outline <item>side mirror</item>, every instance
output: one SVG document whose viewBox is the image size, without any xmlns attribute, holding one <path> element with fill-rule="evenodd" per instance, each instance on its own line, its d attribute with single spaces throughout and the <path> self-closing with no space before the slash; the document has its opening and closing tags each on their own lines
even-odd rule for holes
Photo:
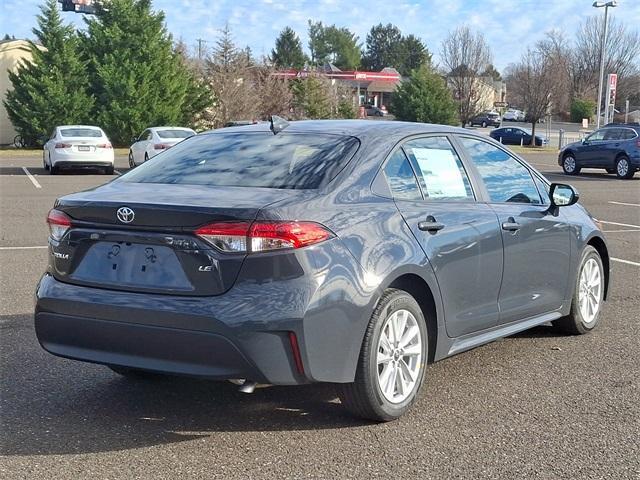
<svg viewBox="0 0 640 480">
<path fill-rule="evenodd" d="M 584 145 L 588 145 L 588 141 L 586 137 L 581 139 L 581 144 Z"/>
<path fill-rule="evenodd" d="M 551 185 L 549 194 L 552 206 L 556 207 L 569 206 L 575 204 L 579 199 L 579 193 L 575 188 L 568 184 L 552 183 Z"/>
</svg>

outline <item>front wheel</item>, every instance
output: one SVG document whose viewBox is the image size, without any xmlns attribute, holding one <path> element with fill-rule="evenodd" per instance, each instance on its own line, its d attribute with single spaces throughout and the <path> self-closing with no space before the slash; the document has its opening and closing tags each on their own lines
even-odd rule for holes
<svg viewBox="0 0 640 480">
<path fill-rule="evenodd" d="M 135 168 L 135 163 L 132 151 L 130 149 L 128 157 L 129 166 L 131 169 Z"/>
<path fill-rule="evenodd" d="M 386 289 L 370 320 L 363 342 L 354 383 L 339 385 L 339 397 L 343 405 L 356 416 L 377 421 L 388 421 L 396 419 L 403 415 L 416 400 L 424 378 L 428 352 L 428 338 L 426 324 L 422 311 L 414 298 L 405 291 L 394 289 Z"/>
<path fill-rule="evenodd" d="M 562 167 L 565 174 L 570 175 L 576 175 L 580 173 L 581 168 L 579 167 L 575 158 L 572 154 L 568 154 L 563 157 Z"/>
<path fill-rule="evenodd" d="M 618 178 L 623 179 L 629 179 L 633 177 L 635 173 L 629 162 L 629 158 L 625 156 L 620 156 L 616 161 L 616 174 Z"/>
<path fill-rule="evenodd" d="M 598 251 L 593 247 L 588 245 L 583 252 L 577 277 L 574 284 L 574 292 L 569 315 L 553 322 L 554 326 L 560 330 L 574 335 L 587 333 L 595 328 L 598 323 L 604 296 L 605 280 L 603 264 Z"/>
</svg>

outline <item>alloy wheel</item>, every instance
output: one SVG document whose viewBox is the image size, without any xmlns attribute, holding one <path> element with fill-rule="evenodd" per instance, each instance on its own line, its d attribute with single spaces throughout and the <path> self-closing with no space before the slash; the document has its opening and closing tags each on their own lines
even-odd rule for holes
<svg viewBox="0 0 640 480">
<path fill-rule="evenodd" d="M 422 335 L 416 319 L 412 313 L 407 310 L 402 309 L 394 312 L 388 317 L 382 328 L 378 342 L 377 355 L 377 375 L 378 385 L 383 396 L 390 402 L 395 404 L 403 402 L 412 394 L 420 377 L 422 365 Z"/>
<path fill-rule="evenodd" d="M 626 158 L 622 158 L 620 159 L 619 159 L 616 166 L 617 172 L 620 177 L 623 177 L 627 175 L 629 171 L 629 164 L 627 159 Z"/>
<path fill-rule="evenodd" d="M 595 259 L 589 258 L 584 264 L 580 273 L 578 301 L 580 312 L 585 323 L 589 324 L 595 320 L 599 311 L 602 299 L 602 275 L 599 265 Z"/>
<path fill-rule="evenodd" d="M 565 157 L 563 162 L 564 164 L 564 168 L 567 173 L 573 173 L 575 170 L 576 166 L 576 162 L 574 157 L 569 155 Z"/>
</svg>

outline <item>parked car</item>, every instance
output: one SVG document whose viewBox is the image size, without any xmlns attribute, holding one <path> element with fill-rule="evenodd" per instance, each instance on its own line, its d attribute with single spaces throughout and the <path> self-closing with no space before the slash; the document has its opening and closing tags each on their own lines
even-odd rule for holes
<svg viewBox="0 0 640 480">
<path fill-rule="evenodd" d="M 519 127 L 504 127 L 493 130 L 489 133 L 490 137 L 506 145 L 531 145 L 532 132 L 527 129 Z M 539 146 L 548 145 L 548 139 L 539 135 L 535 135 L 535 145 Z"/>
<path fill-rule="evenodd" d="M 640 125 L 636 123 L 629 124 L 610 124 L 592 133 L 581 141 L 568 144 L 560 150 L 558 157 L 558 163 L 567 175 L 578 175 L 582 168 L 602 168 L 611 174 L 615 173 L 619 178 L 626 179 L 632 178 L 636 171 L 640 170 Z"/>
<path fill-rule="evenodd" d="M 504 113 L 503 117 L 503 121 L 523 122 L 525 119 L 525 115 L 523 111 L 516 109 L 509 109 Z"/>
<path fill-rule="evenodd" d="M 55 355 L 105 365 L 130 379 L 157 372 L 233 381 L 251 393 L 257 383 L 287 385 L 325 382 L 336 383 L 342 404 L 357 415 L 379 421 L 398 419 L 415 401 L 425 378 L 426 364 L 547 322 L 576 335 L 596 328 L 609 283 L 609 259 L 605 237 L 569 185 L 548 182 L 538 171 L 491 139 L 460 128 L 416 123 L 325 120 L 256 125 L 210 131 L 187 139 L 154 159 L 102 186 L 59 198 L 49 213 L 49 263 L 36 291 L 35 330 L 42 347 Z"/>
<path fill-rule="evenodd" d="M 114 152 L 110 141 L 104 131 L 100 127 L 81 125 L 64 125 L 55 127 L 49 138 L 43 146 L 43 162 L 44 168 L 54 175 L 64 168 L 76 169 L 81 168 L 101 168 L 105 174 L 112 175 L 114 171 Z"/>
<path fill-rule="evenodd" d="M 159 153 L 172 147 L 183 140 L 197 134 L 192 129 L 180 127 L 152 127 L 143 131 L 139 137 L 132 139 L 132 144 L 129 150 L 129 166 L 133 168 L 149 160 Z"/>
<path fill-rule="evenodd" d="M 500 115 L 495 112 L 487 112 L 474 116 L 469 122 L 471 126 L 479 126 L 483 127 L 492 126 L 496 127 L 500 126 Z"/>
<path fill-rule="evenodd" d="M 367 116 L 377 116 L 382 117 L 387 115 L 388 113 L 386 109 L 383 109 L 379 107 L 371 105 L 365 105 L 365 111 Z"/>
</svg>

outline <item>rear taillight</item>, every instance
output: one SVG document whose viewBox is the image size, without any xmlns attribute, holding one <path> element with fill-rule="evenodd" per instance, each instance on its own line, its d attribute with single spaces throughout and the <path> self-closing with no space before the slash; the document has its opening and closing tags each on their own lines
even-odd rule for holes
<svg viewBox="0 0 640 480">
<path fill-rule="evenodd" d="M 173 145 L 168 144 L 164 144 L 160 143 L 162 144 L 154 144 L 154 149 L 159 150 L 167 149 L 171 147 Z"/>
<path fill-rule="evenodd" d="M 196 234 L 218 249 L 224 252 L 251 253 L 287 249 L 296 249 L 315 244 L 333 237 L 333 233 L 320 224 L 313 222 L 297 222 L 281 221 L 277 222 L 257 221 L 252 223 L 248 222 L 219 222 L 206 225 L 196 230 Z"/>
<path fill-rule="evenodd" d="M 57 149 L 71 148 L 72 146 L 71 144 L 67 143 L 56 143 L 55 146 L 56 150 Z"/>
<path fill-rule="evenodd" d="M 55 209 L 49 211 L 47 218 L 47 222 L 49 226 L 51 236 L 54 240 L 59 241 L 64 235 L 71 226 L 71 218 L 64 213 Z"/>
<path fill-rule="evenodd" d="M 110 143 L 106 143 L 104 144 L 100 144 L 96 145 L 97 148 L 112 149 L 112 145 Z"/>
</svg>

